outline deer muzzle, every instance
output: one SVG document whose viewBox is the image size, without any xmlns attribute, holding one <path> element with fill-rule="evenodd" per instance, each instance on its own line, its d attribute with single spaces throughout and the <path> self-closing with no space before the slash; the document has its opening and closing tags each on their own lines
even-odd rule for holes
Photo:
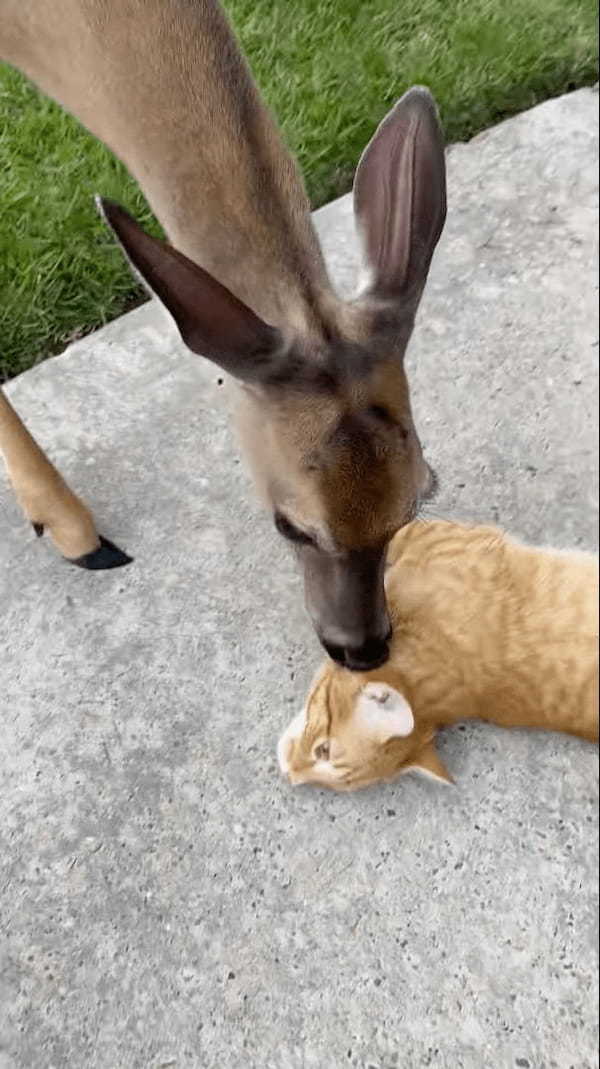
<svg viewBox="0 0 600 1069">
<path fill-rule="evenodd" d="M 376 668 L 388 661 L 391 630 L 387 611 L 384 587 L 385 547 L 378 549 L 350 551 L 342 555 L 330 555 L 320 550 L 311 550 L 302 555 L 306 605 L 319 639 L 329 656 L 339 664 L 351 670 L 365 672 Z"/>
</svg>

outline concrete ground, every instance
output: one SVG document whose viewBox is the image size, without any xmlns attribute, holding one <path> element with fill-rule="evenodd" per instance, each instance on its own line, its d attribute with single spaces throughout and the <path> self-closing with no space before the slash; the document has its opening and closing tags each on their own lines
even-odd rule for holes
<svg viewBox="0 0 600 1069">
<path fill-rule="evenodd" d="M 394 785 L 346 797 L 289 788 L 278 778 L 273 748 L 320 659 L 291 561 L 253 499 L 231 440 L 218 375 L 207 363 L 182 351 L 159 310 L 147 305 L 16 380 L 7 391 L 33 430 L 101 519 L 102 531 L 135 556 L 134 565 L 114 572 L 88 573 L 63 564 L 46 539 L 38 543 L 1 483 L 0 620 L 1 677 L 0 908 L 2 971 L 0 998 L 0 1069 L 343 1069 L 415 1069 L 424 1065 L 452 1069 L 592 1069 L 597 1058 L 597 750 L 579 741 L 471 726 L 446 733 L 441 750 L 459 785 L 452 791 L 408 776 Z M 449 151 L 449 217 L 410 354 L 417 423 L 442 482 L 439 514 L 499 522 L 527 538 L 593 547 L 597 536 L 597 94 L 586 89 L 547 103 Z M 316 215 L 339 285 L 350 284 L 355 258 L 350 202 L 345 197 Z"/>
</svg>

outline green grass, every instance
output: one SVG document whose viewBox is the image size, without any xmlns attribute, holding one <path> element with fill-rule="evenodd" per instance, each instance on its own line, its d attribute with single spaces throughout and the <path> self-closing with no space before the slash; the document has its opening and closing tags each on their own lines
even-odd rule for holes
<svg viewBox="0 0 600 1069">
<path fill-rule="evenodd" d="M 428 84 L 438 100 L 448 141 L 465 139 L 495 121 L 546 98 L 596 80 L 596 0 L 373 0 L 230 0 L 226 3 L 256 76 L 302 166 L 315 207 L 349 188 L 356 161 L 375 125 L 395 99 L 412 83 Z M 12 375 L 63 347 L 67 341 L 111 319 L 142 297 L 96 214 L 91 196 L 97 191 L 123 202 L 145 224 L 151 216 L 136 186 L 106 150 L 12 70 L 0 67 L 0 378 Z"/>
</svg>

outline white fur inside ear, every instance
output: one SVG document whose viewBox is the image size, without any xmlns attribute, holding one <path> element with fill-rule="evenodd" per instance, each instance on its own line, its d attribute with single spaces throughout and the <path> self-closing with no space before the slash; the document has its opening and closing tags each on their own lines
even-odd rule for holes
<svg viewBox="0 0 600 1069">
<path fill-rule="evenodd" d="M 301 736 L 306 726 L 306 708 L 304 708 L 290 723 L 285 731 L 280 738 L 277 747 L 277 755 L 279 766 L 281 771 L 285 776 L 289 771 L 289 764 L 288 755 L 291 743 Z"/>
<path fill-rule="evenodd" d="M 414 719 L 410 705 L 400 693 L 388 684 L 374 682 L 366 684 L 359 695 L 355 709 L 355 714 L 366 731 L 383 741 L 393 737 L 406 737 L 414 730 Z"/>
<path fill-rule="evenodd" d="M 357 300 L 369 291 L 373 286 L 375 274 L 372 266 L 367 261 L 363 256 L 360 266 L 359 274 L 356 285 L 356 289 L 354 299 Z"/>
</svg>

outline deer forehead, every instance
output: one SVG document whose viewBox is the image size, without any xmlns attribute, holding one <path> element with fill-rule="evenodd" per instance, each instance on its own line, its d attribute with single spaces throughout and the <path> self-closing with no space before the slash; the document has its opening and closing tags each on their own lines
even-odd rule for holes
<svg viewBox="0 0 600 1069">
<path fill-rule="evenodd" d="M 305 446 L 307 438 L 312 438 L 315 444 L 320 440 L 335 445 L 353 420 L 378 412 L 389 416 L 388 422 L 399 421 L 410 414 L 409 390 L 402 362 L 397 359 L 378 359 L 366 351 L 362 352 L 360 360 L 344 354 L 338 359 L 332 358 L 315 364 L 309 361 L 299 367 L 298 374 L 287 383 L 266 391 L 251 391 L 247 396 L 254 404 L 257 417 L 261 421 L 268 418 L 278 433 L 300 447 Z M 372 430 L 383 429 L 374 423 Z M 361 421 L 363 433 L 368 426 Z"/>
</svg>

